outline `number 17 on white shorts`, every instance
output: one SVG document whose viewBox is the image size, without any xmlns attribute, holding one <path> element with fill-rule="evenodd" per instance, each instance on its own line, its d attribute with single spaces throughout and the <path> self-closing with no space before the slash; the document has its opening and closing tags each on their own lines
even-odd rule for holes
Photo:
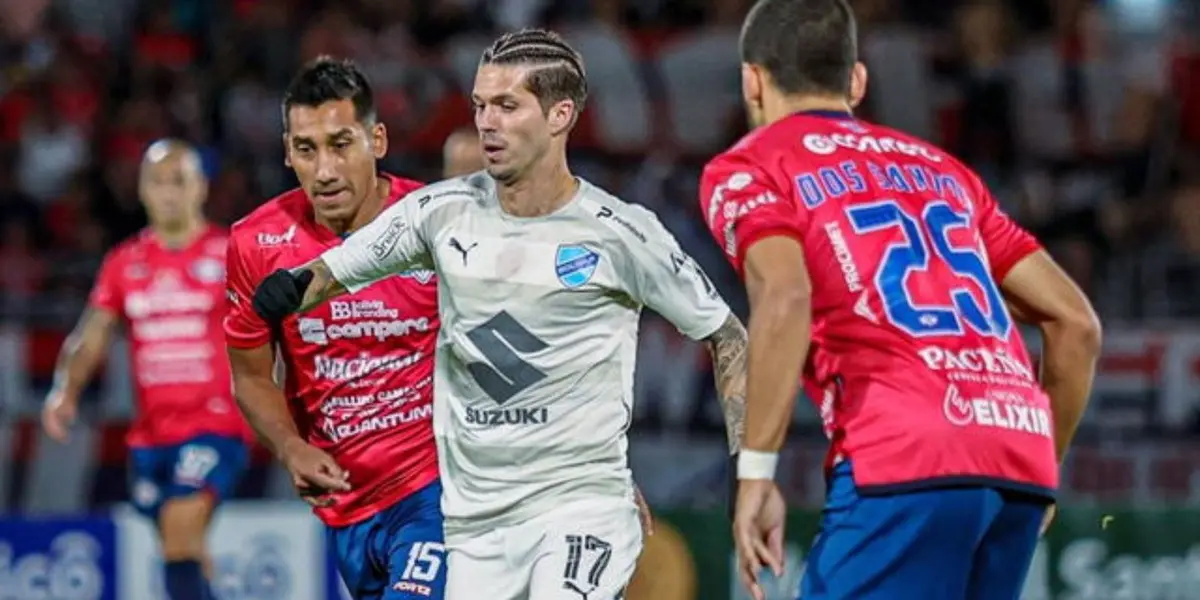
<svg viewBox="0 0 1200 600">
<path fill-rule="evenodd" d="M 448 563 L 446 600 L 477 600 L 484 597 L 494 600 L 620 600 L 633 574 L 644 543 L 636 506 L 608 500 L 604 502 L 572 503 L 556 507 L 522 524 L 492 529 L 481 534 L 467 536 L 447 535 L 447 551 Z"/>
</svg>

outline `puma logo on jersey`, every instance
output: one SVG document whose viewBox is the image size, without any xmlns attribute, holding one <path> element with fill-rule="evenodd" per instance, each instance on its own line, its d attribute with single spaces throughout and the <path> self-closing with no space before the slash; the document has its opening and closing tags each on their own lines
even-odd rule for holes
<svg viewBox="0 0 1200 600">
<path fill-rule="evenodd" d="M 457 238 L 452 237 L 449 241 L 450 246 L 461 254 L 464 267 L 466 265 L 469 251 L 479 244 L 476 242 L 464 248 Z"/>
</svg>

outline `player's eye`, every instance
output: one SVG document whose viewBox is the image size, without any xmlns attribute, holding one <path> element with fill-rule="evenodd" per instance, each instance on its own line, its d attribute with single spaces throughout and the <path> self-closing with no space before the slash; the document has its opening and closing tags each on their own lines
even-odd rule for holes
<svg viewBox="0 0 1200 600">
<path fill-rule="evenodd" d="M 514 111 L 519 107 L 514 103 L 505 103 L 500 106 L 504 112 L 508 112 L 510 113 Z"/>
<path fill-rule="evenodd" d="M 334 142 L 334 148 L 340 150 L 344 150 L 350 147 L 351 143 L 345 140 Z"/>
</svg>

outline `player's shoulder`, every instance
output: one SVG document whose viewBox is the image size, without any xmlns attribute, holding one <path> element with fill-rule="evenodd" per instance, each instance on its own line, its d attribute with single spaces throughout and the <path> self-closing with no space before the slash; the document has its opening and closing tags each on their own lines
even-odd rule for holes
<svg viewBox="0 0 1200 600">
<path fill-rule="evenodd" d="M 422 182 L 388 173 L 381 173 L 381 176 L 385 178 L 390 184 L 390 195 L 392 199 L 397 200 L 425 186 L 426 185 Z"/>
<path fill-rule="evenodd" d="M 420 211 L 422 221 L 428 222 L 430 218 L 440 215 L 451 215 L 460 213 L 471 207 L 481 207 L 487 205 L 489 197 L 494 196 L 494 183 L 485 171 L 474 174 L 446 179 L 419 186 L 397 200 L 397 204 L 404 205 L 404 209 Z"/>
<path fill-rule="evenodd" d="M 934 143 L 914 135 L 881 125 L 863 122 L 866 127 L 866 135 L 853 140 L 855 147 L 861 151 L 875 153 L 898 154 L 919 162 L 931 169 L 939 176 L 949 177 L 945 185 L 964 185 L 968 196 L 964 198 L 969 201 L 987 190 L 976 172 L 953 154 Z"/>
<path fill-rule="evenodd" d="M 256 208 L 244 217 L 233 224 L 228 234 L 231 244 L 240 247 L 274 235 L 283 238 L 295 235 L 295 229 L 304 217 L 308 208 L 308 199 L 302 188 L 294 188 L 276 196 Z"/>
<path fill-rule="evenodd" d="M 151 259 L 152 250 L 158 245 L 154 232 L 151 228 L 145 227 L 120 241 L 106 252 L 104 260 L 110 262 L 136 262 Z"/>
<path fill-rule="evenodd" d="M 591 224 L 621 239 L 633 239 L 645 244 L 650 236 L 656 236 L 664 228 L 654 212 L 638 204 L 628 202 L 581 178 L 582 192 L 579 199 L 579 207 L 585 212 Z"/>
<path fill-rule="evenodd" d="M 230 233 L 228 228 L 211 222 L 207 227 L 203 237 L 200 241 L 198 248 L 198 252 L 202 255 L 211 256 L 224 256 L 230 239 Z"/>
<path fill-rule="evenodd" d="M 836 138 L 830 141 L 842 146 L 852 145 L 861 151 L 895 154 L 915 158 L 929 162 L 942 164 L 946 167 L 967 170 L 967 167 L 952 154 L 934 143 L 915 135 L 886 126 L 865 121 L 854 121 L 859 127 L 848 131 L 856 136 L 843 140 Z"/>
<path fill-rule="evenodd" d="M 758 163 L 756 156 L 759 150 L 757 145 L 764 135 L 763 128 L 759 128 L 748 133 L 728 148 L 718 153 L 708 160 L 703 168 L 701 180 L 702 184 L 710 184 L 718 180 L 728 177 L 729 173 L 743 171 L 749 167 L 755 167 Z"/>
</svg>

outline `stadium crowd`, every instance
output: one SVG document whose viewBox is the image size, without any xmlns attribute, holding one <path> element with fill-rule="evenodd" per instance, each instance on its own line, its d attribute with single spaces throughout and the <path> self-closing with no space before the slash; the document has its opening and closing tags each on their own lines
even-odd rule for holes
<svg viewBox="0 0 1200 600">
<path fill-rule="evenodd" d="M 137 162 L 148 141 L 172 134 L 201 145 L 212 184 L 208 213 L 226 224 L 292 183 L 280 155 L 279 92 L 297 63 L 322 53 L 354 57 L 371 75 L 380 91 L 381 115 L 393 134 L 387 169 L 419 178 L 437 177 L 442 140 L 470 120 L 463 86 L 469 82 L 481 45 L 497 30 L 547 22 L 564 31 L 588 59 L 594 94 L 573 157 L 583 175 L 657 210 L 687 248 L 735 290 L 713 246 L 703 235 L 694 200 L 701 161 L 744 131 L 737 90 L 736 38 L 745 0 L 501 0 L 371 1 L 255 0 L 166 2 L 40 0 L 5 4 L 0 62 L 0 302 L 5 318 L 64 325 L 78 311 L 102 251 L 145 223 L 135 196 Z M 1161 30 L 1154 18 L 1186 25 L 1189 15 L 1121 12 L 1124 4 L 1066 0 L 935 2 L 927 0 L 858 0 L 863 56 L 875 77 L 863 112 L 873 119 L 943 143 L 985 174 L 1004 206 L 1041 235 L 1095 299 L 1107 320 L 1193 318 L 1200 314 L 1196 278 L 1200 248 L 1200 186 L 1190 177 L 1200 139 L 1200 57 L 1194 51 L 1194 29 Z"/>
</svg>

